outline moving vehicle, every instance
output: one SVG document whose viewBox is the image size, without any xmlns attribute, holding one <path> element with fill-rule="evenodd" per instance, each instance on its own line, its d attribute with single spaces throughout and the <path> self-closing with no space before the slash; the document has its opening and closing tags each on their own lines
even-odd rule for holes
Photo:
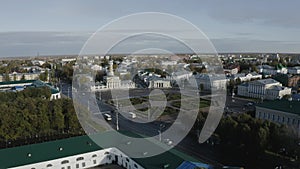
<svg viewBox="0 0 300 169">
<path fill-rule="evenodd" d="M 110 114 L 106 113 L 104 115 L 105 120 L 110 121 L 112 120 L 112 118 Z"/>
<path fill-rule="evenodd" d="M 132 112 L 129 112 L 129 113 L 131 117 L 131 118 L 135 119 L 136 118 L 136 114 Z"/>
</svg>

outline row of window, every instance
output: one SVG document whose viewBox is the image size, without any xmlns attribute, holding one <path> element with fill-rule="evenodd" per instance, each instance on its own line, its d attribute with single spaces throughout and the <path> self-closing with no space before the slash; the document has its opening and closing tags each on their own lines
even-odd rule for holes
<svg viewBox="0 0 300 169">
<path fill-rule="evenodd" d="M 270 120 L 276 122 L 289 124 L 294 125 L 298 125 L 299 127 L 300 123 L 300 120 L 294 119 L 296 118 L 291 118 L 283 116 L 281 116 L 269 113 L 265 113 L 259 112 L 259 117 L 265 119 Z"/>
<path fill-rule="evenodd" d="M 64 164 L 68 164 L 69 162 L 69 160 L 65 160 L 61 162 L 62 166 Z M 81 161 L 84 160 L 84 157 L 79 157 L 75 160 L 77 161 Z M 50 164 L 49 164 L 45 167 L 50 168 L 54 165 Z M 82 167 L 85 167 L 86 165 L 84 161 L 82 164 Z M 91 156 L 93 157 L 91 158 L 94 158 L 98 156 L 95 154 Z M 95 160 L 93 160 L 93 164 L 95 164 L 98 162 Z M 81 166 L 78 164 L 76 164 L 76 168 L 78 168 Z M 67 166 L 67 169 L 71 169 L 71 166 Z M 63 169 L 65 169 L 65 167 L 60 168 Z M 30 169 L 34 169 L 36 168 L 32 168 Z"/>
</svg>

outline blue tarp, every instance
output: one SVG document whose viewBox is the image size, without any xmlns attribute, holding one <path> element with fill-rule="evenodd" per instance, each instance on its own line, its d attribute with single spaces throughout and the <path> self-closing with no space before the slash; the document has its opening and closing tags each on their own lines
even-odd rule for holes
<svg viewBox="0 0 300 169">
<path fill-rule="evenodd" d="M 191 169 L 200 168 L 209 169 L 213 169 L 213 167 L 207 164 L 196 162 L 184 161 L 186 162 L 184 162 L 178 167 L 176 168 L 179 169 Z"/>
</svg>

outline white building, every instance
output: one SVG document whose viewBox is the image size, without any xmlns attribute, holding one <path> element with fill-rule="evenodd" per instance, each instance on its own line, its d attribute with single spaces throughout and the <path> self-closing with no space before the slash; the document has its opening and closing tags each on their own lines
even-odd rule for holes
<svg viewBox="0 0 300 169">
<path fill-rule="evenodd" d="M 228 69 L 230 68 L 226 69 L 224 69 L 224 71 L 226 74 L 230 74 L 233 75 L 238 74 L 239 69 L 237 68 Z"/>
<path fill-rule="evenodd" d="M 230 77 L 231 79 L 236 80 L 239 78 L 241 81 L 242 82 L 250 81 L 253 80 L 262 79 L 262 75 L 260 74 L 258 74 L 254 72 L 251 73 L 243 74 L 244 73 L 233 75 Z"/>
<path fill-rule="evenodd" d="M 300 135 L 300 116 L 299 112 L 300 108 L 300 103 L 299 101 L 285 100 L 276 100 L 272 101 L 266 101 L 261 104 L 257 105 L 256 106 L 256 113 L 255 117 L 261 119 L 268 120 L 276 123 L 283 124 L 287 125 L 293 128 L 298 134 L 299 137 Z"/>
<path fill-rule="evenodd" d="M 262 73 L 270 75 L 274 75 L 278 73 L 285 74 L 289 73 L 288 72 L 288 69 L 282 66 L 276 66 L 276 68 L 268 65 L 261 65 L 259 66 L 258 67 L 258 68 L 260 72 L 261 73 Z"/>
<path fill-rule="evenodd" d="M 108 63 L 110 64 L 109 69 L 108 73 L 107 71 L 107 76 L 104 77 L 104 82 L 102 83 L 95 83 L 95 85 L 93 86 L 91 86 L 91 90 L 94 91 L 100 90 L 113 89 L 122 89 L 135 88 L 135 83 L 130 80 L 124 80 L 124 81 L 120 79 L 120 77 L 114 75 L 113 66 L 113 62 L 112 60 Z"/>
<path fill-rule="evenodd" d="M 35 80 L 39 79 L 40 73 L 18 73 L 15 72 L 8 74 L 10 81 L 18 81 L 22 80 L 23 77 L 24 79 L 25 80 Z M 4 76 L 7 76 L 3 74 L 1 75 L 0 76 L 0 82 L 2 82 L 6 81 L 6 77 Z M 49 79 L 49 74 L 48 76 L 48 81 Z"/>
<path fill-rule="evenodd" d="M 248 97 L 254 98 L 265 99 L 270 100 L 279 99 L 286 95 L 290 95 L 291 93 L 291 88 L 285 87 L 283 87 L 281 83 L 273 79 L 262 79 L 264 80 L 259 80 L 253 81 L 239 85 L 238 88 L 238 95 Z"/>
<path fill-rule="evenodd" d="M 291 74 L 300 74 L 300 66 L 295 66 L 297 67 L 289 67 L 288 69 L 288 73 Z"/>
<path fill-rule="evenodd" d="M 172 79 L 176 81 L 185 80 L 189 80 L 192 76 L 192 72 L 188 71 L 175 71 L 177 72 L 173 72 L 172 75 Z"/>
<path fill-rule="evenodd" d="M 126 147 L 132 149 L 133 152 L 141 153 L 141 158 L 131 158 L 123 151 L 114 147 L 102 148 L 87 136 L 80 136 L 65 139 L 23 146 L 4 149 L 0 151 L 0 168 L 17 169 L 77 169 L 100 168 L 116 168 L 116 164 L 119 168 L 130 169 L 163 168 L 176 168 L 181 169 L 186 167 L 179 167 L 183 164 L 189 161 L 185 161 L 192 158 L 190 156 L 180 153 L 183 155 L 178 155 L 178 151 L 172 149 L 165 153 L 158 155 L 157 159 L 154 158 L 149 164 L 149 159 L 142 159 L 143 156 L 147 157 L 148 152 L 144 150 L 140 150 L 138 147 L 138 142 L 134 141 L 127 142 Z M 107 137 L 112 138 L 117 138 L 116 135 L 110 132 L 106 132 L 94 137 L 96 140 L 101 139 L 102 142 L 109 142 L 106 144 L 111 145 L 115 144 L 117 145 L 124 144 L 124 140 L 113 139 L 115 143 L 111 143 L 111 139 L 107 139 Z M 151 147 L 157 150 L 158 149 L 165 150 L 164 143 L 160 142 L 157 140 L 152 140 L 144 143 L 146 147 Z M 208 164 L 205 168 L 210 168 Z M 199 164 L 201 162 L 193 161 Z"/>
<path fill-rule="evenodd" d="M 47 87 L 49 88 L 51 93 L 50 100 L 54 100 L 62 98 L 61 97 L 61 93 L 58 88 L 56 88 L 50 85 L 39 80 L 23 80 L 19 81 L 3 82 L 0 82 L 0 90 L 11 91 L 17 91 L 16 88 L 22 88 L 22 90 L 27 88 L 28 87 L 33 87 L 37 88 L 42 87 Z"/>
<path fill-rule="evenodd" d="M 170 88 L 172 87 L 171 84 L 170 80 L 159 78 L 151 78 L 149 81 L 149 88 Z"/>
<path fill-rule="evenodd" d="M 66 58 L 61 60 L 61 64 L 64 65 L 71 62 L 76 61 L 76 58 Z"/>
<path fill-rule="evenodd" d="M 196 81 L 200 89 L 205 90 L 211 90 L 212 88 L 216 90 L 226 90 L 227 80 L 223 74 L 201 74 L 197 73 L 199 74 L 194 75 Z"/>
</svg>

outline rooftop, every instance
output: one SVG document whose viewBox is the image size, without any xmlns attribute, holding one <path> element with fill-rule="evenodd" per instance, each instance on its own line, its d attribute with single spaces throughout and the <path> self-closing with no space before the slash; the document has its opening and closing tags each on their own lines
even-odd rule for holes
<svg viewBox="0 0 300 169">
<path fill-rule="evenodd" d="M 293 100 L 291 101 L 284 99 L 281 100 L 265 101 L 262 103 L 257 105 L 257 107 L 261 107 L 270 109 L 282 111 L 298 115 L 300 115 L 300 101 Z"/>
<path fill-rule="evenodd" d="M 25 165 L 39 162 L 46 161 L 69 156 L 90 152 L 95 151 L 102 149 L 102 148 L 93 142 L 89 136 L 79 136 L 66 139 L 59 140 L 36 144 L 22 146 L 18 147 L 3 149 L 0 150 L 0 168 L 6 168 Z M 199 161 L 173 148 L 172 149 L 161 154 L 156 156 L 144 158 L 139 158 L 133 159 L 142 166 L 148 169 L 152 169 L 163 168 L 164 165 L 168 165 L 170 169 L 171 168 L 176 168 L 185 161 L 199 162 Z M 115 145 L 119 140 L 114 140 L 114 132 L 106 132 L 92 136 L 95 140 L 101 139 L 100 142 L 115 142 Z M 162 143 L 158 142 L 149 141 L 148 146 L 153 146 L 153 149 L 162 148 Z M 129 145 L 125 144 L 128 148 L 132 149 L 133 146 L 136 151 L 139 151 L 139 146 L 133 143 Z M 133 137 L 134 133 L 123 132 L 127 135 Z M 121 146 L 121 150 L 126 154 L 126 151 L 123 151 Z"/>
<path fill-rule="evenodd" d="M 259 83 L 265 85 L 270 84 L 277 83 L 279 82 L 273 79 L 261 79 L 263 80 L 259 80 L 248 82 L 251 83 Z"/>
<path fill-rule="evenodd" d="M 92 151 L 100 150 L 100 147 L 93 143 L 88 136 L 80 136 L 71 138 L 48 142 L 36 144 L 22 146 L 18 147 L 3 149 L 0 150 L 0 168 L 6 168 L 25 165 L 54 159 L 70 156 L 78 154 L 85 153 Z M 63 148 L 62 152 L 59 148 Z M 29 158 L 29 153 L 31 155 Z"/>
<path fill-rule="evenodd" d="M 18 81 L 10 81 L 0 82 L 0 86 L 3 85 L 4 85 L 17 84 L 15 85 L 20 84 L 29 83 L 33 83 L 35 80 L 22 80 Z"/>
</svg>

